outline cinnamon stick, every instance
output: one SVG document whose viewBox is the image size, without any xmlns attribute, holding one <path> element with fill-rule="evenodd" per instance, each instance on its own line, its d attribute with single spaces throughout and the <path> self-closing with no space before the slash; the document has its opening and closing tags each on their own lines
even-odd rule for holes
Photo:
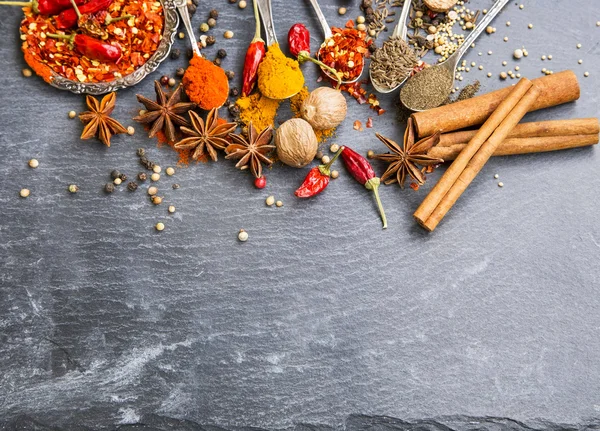
<svg viewBox="0 0 600 431">
<path fill-rule="evenodd" d="M 429 136 L 438 131 L 445 133 L 481 124 L 487 119 L 507 96 L 511 92 L 512 86 L 488 93 L 465 100 L 425 111 L 413 113 L 412 116 L 417 133 L 419 137 Z M 540 96 L 530 109 L 532 111 L 577 100 L 580 96 L 580 87 L 574 72 L 569 70 L 531 80 L 540 91 Z"/>
<path fill-rule="evenodd" d="M 528 111 L 541 92 L 527 79 L 523 77 L 494 111 L 447 170 L 442 177 L 415 212 L 414 216 L 420 225 L 432 232 L 446 214 L 489 159 L 497 147 Z"/>
<path fill-rule="evenodd" d="M 600 124 L 597 118 L 583 118 L 579 119 L 557 120 L 535 122 L 521 123 L 516 126 L 509 134 L 507 138 L 526 138 L 556 136 L 587 135 L 591 135 L 600 133 Z M 469 130 L 442 134 L 436 147 L 446 147 L 458 144 L 466 144 L 476 134 L 476 130 Z"/>
<path fill-rule="evenodd" d="M 531 153 L 548 152 L 581 147 L 593 145 L 599 143 L 599 135 L 597 134 L 536 137 L 508 138 L 501 142 L 492 155 L 497 156 L 515 155 Z M 430 149 L 427 153 L 428 156 L 442 159 L 445 161 L 450 161 L 455 160 L 458 155 L 466 147 L 467 143 L 459 143 L 448 146 L 442 146 L 438 145 Z"/>
</svg>

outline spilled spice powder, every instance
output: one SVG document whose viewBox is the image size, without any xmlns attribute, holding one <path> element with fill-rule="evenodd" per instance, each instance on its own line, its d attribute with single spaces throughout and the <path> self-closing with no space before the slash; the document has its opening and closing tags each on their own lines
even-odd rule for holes
<svg viewBox="0 0 600 431">
<path fill-rule="evenodd" d="M 239 107 L 240 111 L 239 117 L 241 122 L 246 126 L 251 122 L 257 130 L 262 130 L 270 126 L 274 127 L 275 118 L 279 106 L 281 102 L 280 100 L 270 99 L 257 92 L 249 96 L 241 97 L 236 101 L 236 105 Z"/>
<path fill-rule="evenodd" d="M 292 112 L 296 118 L 300 118 L 301 116 L 300 110 L 303 103 L 310 93 L 305 85 L 302 90 L 290 99 L 290 107 Z M 336 128 L 330 128 L 332 129 L 318 130 L 314 130 L 318 142 L 321 143 L 332 137 L 335 134 Z"/>
</svg>

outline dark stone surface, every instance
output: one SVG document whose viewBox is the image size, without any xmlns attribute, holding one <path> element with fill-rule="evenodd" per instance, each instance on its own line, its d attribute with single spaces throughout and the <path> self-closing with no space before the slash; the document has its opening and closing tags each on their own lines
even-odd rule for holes
<svg viewBox="0 0 600 431">
<path fill-rule="evenodd" d="M 600 376 L 598 367 L 600 256 L 598 151 L 591 148 L 548 154 L 495 158 L 489 163 L 434 234 L 425 234 L 410 217 L 440 173 L 418 192 L 383 186 L 382 197 L 391 227 L 382 232 L 372 196 L 343 172 L 324 194 L 311 201 L 294 200 L 292 193 L 307 172 L 277 165 L 268 174 L 268 189 L 254 190 L 249 174 L 236 171 L 229 161 L 191 166 L 158 183 L 166 203 L 156 208 L 147 201 L 144 184 L 135 194 L 122 187 L 108 197 L 101 190 L 115 167 L 132 177 L 140 170 L 134 150 L 142 145 L 165 168 L 176 163 L 175 153 L 147 139 L 140 126 L 133 137 L 117 136 L 109 150 L 96 141 L 80 141 L 81 124 L 66 117 L 69 110 L 83 111 L 84 97 L 57 91 L 36 78 L 24 79 L 18 37 L 19 9 L 2 8 L 0 135 L 2 158 L 0 171 L 0 417 L 5 429 L 212 429 L 226 428 L 383 430 L 388 429 L 563 429 L 598 429 Z M 524 76 L 539 77 L 541 68 L 574 69 L 581 80 L 581 101 L 530 115 L 527 120 L 598 116 L 599 18 L 593 1 L 527 1 L 523 11 L 511 2 L 496 20 L 497 34 L 483 36 L 466 58 L 486 67 L 466 74 L 465 83 L 480 78 L 484 92 L 505 85 L 496 78 L 514 49 L 525 45 L 530 55 L 518 63 Z M 252 12 L 220 0 L 210 5 L 202 1 L 194 18 L 196 28 L 214 5 L 220 12 L 211 58 L 220 47 L 228 50 L 223 66 L 240 72 L 242 55 L 252 35 Z M 384 150 L 371 133 L 375 130 L 400 141 L 404 126 L 395 122 L 393 96 L 381 98 L 387 114 L 374 118 L 375 129 L 360 133 L 351 129 L 355 118 L 365 122 L 373 112 L 349 100 L 349 117 L 333 141 L 352 145 L 357 151 Z M 128 126 L 139 108 L 134 94 L 152 95 L 152 81 L 184 64 L 183 58 L 168 62 L 136 88 L 119 92 L 114 116 Z M 309 23 L 315 48 L 321 35 L 306 2 L 274 2 L 279 38 L 296 20 Z M 324 11 L 336 26 L 359 14 L 356 4 L 325 2 Z M 284 208 L 266 208 L 263 201 L 271 193 L 285 202 Z M 304 65 L 310 87 L 316 86 L 314 66 Z M 243 245 L 236 240 L 239 228 L 248 230 L 251 239 Z M 33 191 L 28 200 L 17 197 L 23 186 Z M 167 228 L 159 235 L 152 226 L 161 219 Z M 237 33 L 232 41 L 221 38 L 227 28 Z M 35 171 L 26 166 L 33 156 L 41 162 Z M 348 16 L 338 17 L 337 6 L 349 6 Z M 82 190 L 71 196 L 66 189 L 72 182 Z M 490 7 L 491 1 L 476 1 L 472 7 Z M 168 203 L 178 207 L 175 216 L 166 213 Z M 553 61 L 541 62 L 541 54 L 553 54 Z M 497 188 L 496 172 L 506 186 Z"/>
</svg>

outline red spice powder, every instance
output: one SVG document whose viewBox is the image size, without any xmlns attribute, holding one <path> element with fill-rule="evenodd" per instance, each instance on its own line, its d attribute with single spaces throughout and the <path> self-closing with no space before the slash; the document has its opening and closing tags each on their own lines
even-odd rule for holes
<svg viewBox="0 0 600 431">
<path fill-rule="evenodd" d="M 190 63 L 183 77 L 183 84 L 189 99 L 203 109 L 208 110 L 222 106 L 226 100 L 228 95 L 228 80 L 223 70 L 205 58 L 195 55 L 190 61 Z"/>
</svg>

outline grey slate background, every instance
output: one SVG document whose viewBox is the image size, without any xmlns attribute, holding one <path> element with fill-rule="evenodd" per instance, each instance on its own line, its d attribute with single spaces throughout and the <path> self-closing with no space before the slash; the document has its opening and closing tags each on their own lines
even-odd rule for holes
<svg viewBox="0 0 600 431">
<path fill-rule="evenodd" d="M 150 141 L 131 119 L 140 108 L 134 94 L 153 95 L 152 81 L 185 63 L 169 61 L 135 88 L 119 92 L 114 117 L 137 128 L 135 136 L 115 136 L 110 150 L 97 141 L 80 141 L 81 123 L 66 118 L 69 110 L 83 111 L 84 97 L 54 90 L 37 78 L 24 79 L 18 38 L 19 8 L 4 8 L 0 17 L 1 94 L 0 235 L 0 421 L 6 429 L 47 429 L 38 424 L 67 429 L 110 429 L 123 424 L 148 423 L 156 429 L 198 429 L 189 424 L 283 428 L 312 423 L 319 428 L 491 429 L 536 427 L 544 428 L 556 423 L 596 429 L 600 414 L 599 329 L 600 247 L 598 153 L 596 148 L 492 159 L 434 234 L 424 233 L 410 216 L 441 173 L 436 172 L 419 192 L 384 186 L 381 192 L 390 227 L 382 231 L 372 196 L 343 172 L 321 196 L 309 201 L 296 201 L 292 194 L 307 172 L 278 165 L 268 172 L 268 188 L 254 190 L 249 174 L 236 171 L 229 161 L 191 166 L 158 183 L 166 203 L 156 208 L 146 200 L 144 189 L 132 194 L 123 189 L 107 197 L 100 190 L 115 167 L 133 176 L 140 170 L 134 150 L 142 145 L 164 167 L 176 164 L 175 153 Z M 466 58 L 486 67 L 466 74 L 464 84 L 480 78 L 484 92 L 506 85 L 496 78 L 514 49 L 525 45 L 530 55 L 519 62 L 523 76 L 538 77 L 541 67 L 576 70 L 583 96 L 575 103 L 528 115 L 527 120 L 598 116 L 599 19 L 595 1 L 524 1 L 525 10 L 511 2 L 495 21 L 496 35 L 483 35 Z M 222 46 L 229 52 L 223 67 L 239 72 L 244 51 L 253 34 L 252 11 L 220 1 L 202 2 L 193 20 L 196 28 L 214 6 L 221 12 L 210 57 Z M 359 133 L 351 128 L 355 118 L 364 122 L 374 112 L 349 100 L 349 118 L 331 142 L 348 144 L 361 152 L 385 149 L 374 137 L 374 130 L 400 141 L 405 126 L 395 121 L 394 95 L 380 99 L 388 112 L 374 119 L 374 129 Z M 275 2 L 276 28 L 282 43 L 290 25 L 299 20 L 310 26 L 314 49 L 322 36 L 306 1 Z M 340 25 L 359 14 L 357 3 L 324 1 L 323 8 L 332 25 Z M 284 201 L 284 208 L 266 208 L 263 201 L 270 193 Z M 305 64 L 308 86 L 315 88 L 316 70 Z M 236 240 L 239 228 L 248 230 L 251 239 L 243 245 Z M 72 182 L 81 186 L 78 195 L 69 195 L 65 188 Z M 26 201 L 17 196 L 23 186 L 33 193 Z M 32 156 L 41 162 L 37 171 L 26 166 Z M 152 226 L 164 220 L 167 230 L 158 234 Z M 345 18 L 336 14 L 340 4 L 350 8 Z M 237 35 L 228 42 L 221 35 L 229 28 Z M 351 415 L 392 416 L 414 422 Z M 178 207 L 175 216 L 165 213 L 168 203 Z M 489 7 L 492 1 L 477 1 L 471 7 Z M 553 54 L 552 62 L 539 60 L 542 54 Z M 506 186 L 497 188 L 496 172 Z M 182 189 L 169 188 L 176 180 Z M 438 422 L 418 421 L 442 417 Z"/>
</svg>

